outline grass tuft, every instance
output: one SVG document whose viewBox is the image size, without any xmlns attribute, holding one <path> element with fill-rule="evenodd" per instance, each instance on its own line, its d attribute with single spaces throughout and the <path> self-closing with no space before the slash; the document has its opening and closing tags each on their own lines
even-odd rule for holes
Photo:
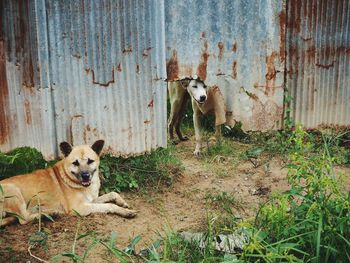
<svg viewBox="0 0 350 263">
<path fill-rule="evenodd" d="M 46 168 L 48 164 L 43 157 L 43 156 L 37 149 L 29 147 L 21 147 L 13 150 L 5 154 L 0 152 L 0 180 L 16 175 L 21 174 L 29 173 L 37 169 L 41 169 Z"/>
<path fill-rule="evenodd" d="M 170 186 L 177 175 L 181 173 L 182 169 L 180 161 L 173 153 L 172 148 L 168 148 L 166 149 L 158 149 L 149 154 L 141 156 L 126 158 L 128 159 L 114 157 L 110 155 L 106 155 L 101 158 L 100 171 L 103 178 L 104 178 L 102 188 L 104 192 L 133 190 L 142 187 L 149 187 L 158 188 L 165 185 Z"/>
</svg>

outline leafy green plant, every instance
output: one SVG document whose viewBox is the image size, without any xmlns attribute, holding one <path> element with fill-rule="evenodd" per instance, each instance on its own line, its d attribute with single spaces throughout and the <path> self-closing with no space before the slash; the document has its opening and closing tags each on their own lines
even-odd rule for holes
<svg viewBox="0 0 350 263">
<path fill-rule="evenodd" d="M 221 210 L 226 213 L 230 214 L 231 216 L 233 213 L 232 208 L 234 208 L 240 210 L 242 209 L 243 205 L 242 206 L 242 201 L 237 199 L 232 193 L 222 192 L 217 193 L 215 194 L 211 192 L 208 192 L 205 197 L 206 200 L 213 206 Z"/>
<path fill-rule="evenodd" d="M 163 184 L 170 185 L 172 182 L 174 176 L 181 172 L 181 167 L 180 162 L 173 152 L 171 148 L 165 149 L 158 149 L 148 154 L 142 156 L 132 157 L 126 159 L 122 158 L 117 158 L 110 155 L 103 156 L 101 159 L 100 168 L 101 173 L 104 179 L 103 188 L 105 192 L 114 191 L 122 191 L 136 189 L 142 186 L 147 186 L 158 187 Z"/>
<path fill-rule="evenodd" d="M 11 176 L 20 174 L 29 173 L 34 170 L 39 169 L 46 168 L 48 164 L 43 157 L 43 156 L 37 149 L 28 147 L 21 147 L 13 150 L 5 154 L 0 152 L 0 180 Z"/>
<path fill-rule="evenodd" d="M 341 139 L 345 136 L 309 133 L 298 124 L 293 130 L 280 134 L 279 140 L 283 143 L 283 147 L 277 149 L 288 157 L 288 164 L 290 189 L 286 192 L 273 195 L 259 210 L 253 223 L 249 220 L 235 221 L 232 214 L 232 221 L 222 225 L 222 221 L 208 219 L 208 224 L 205 235 L 212 239 L 218 232 L 242 231 L 249 237 L 249 241 L 245 244 L 242 251 L 235 255 L 218 252 L 209 243 L 205 245 L 185 240 L 175 233 L 167 233 L 162 242 L 161 249 L 157 249 L 158 257 L 163 262 L 284 262 L 350 262 L 350 193 L 343 192 L 339 177 L 335 172 L 333 165 L 339 163 L 343 163 L 344 152 L 341 148 Z M 208 194 L 207 199 L 213 205 L 219 205 L 225 212 L 229 212 L 235 200 L 223 192 L 219 194 Z M 262 150 L 251 149 L 247 154 L 248 158 L 257 158 L 262 154 Z"/>
<path fill-rule="evenodd" d="M 316 155 L 313 150 L 315 148 L 311 141 L 306 142 L 305 140 L 308 135 L 299 125 L 290 139 L 294 146 L 293 151 L 290 155 L 289 174 L 289 181 L 291 188 L 289 191 L 274 199 L 269 203 L 262 207 L 257 218 L 257 227 L 269 232 L 269 238 L 270 242 L 276 242 L 280 240 L 288 239 L 298 249 L 292 253 L 302 260 L 313 262 L 348 262 L 350 259 L 350 245 L 350 220 L 349 216 L 350 206 L 350 195 L 342 192 L 333 168 L 333 163 L 336 158 L 330 154 L 328 142 L 325 138 L 323 151 Z"/>
</svg>

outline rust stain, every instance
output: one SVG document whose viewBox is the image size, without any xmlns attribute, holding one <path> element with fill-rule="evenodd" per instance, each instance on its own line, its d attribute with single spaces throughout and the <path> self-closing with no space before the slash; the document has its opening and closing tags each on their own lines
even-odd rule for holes
<svg viewBox="0 0 350 263">
<path fill-rule="evenodd" d="M 23 81 L 22 86 L 26 88 L 30 88 L 32 93 L 34 92 L 34 85 L 35 87 L 34 78 L 34 71 L 32 51 L 31 45 L 30 38 L 28 33 L 30 29 L 30 25 L 29 20 L 30 14 L 29 1 L 18 1 L 18 10 L 19 14 L 16 17 L 14 35 L 15 33 L 15 40 L 16 62 L 17 64 L 23 66 L 21 67 Z"/>
<path fill-rule="evenodd" d="M 148 57 L 150 52 L 152 48 L 153 47 L 150 47 L 143 50 L 143 57 Z"/>
<path fill-rule="evenodd" d="M 34 71 L 32 58 L 33 57 L 29 56 L 29 62 L 27 66 L 27 61 L 24 61 L 25 67 L 24 65 L 23 72 L 23 81 L 22 85 L 26 88 L 29 88 L 31 91 L 31 93 L 34 93 Z"/>
<path fill-rule="evenodd" d="M 324 69 L 328 69 L 334 67 L 334 65 L 335 61 L 331 62 L 333 63 L 327 64 L 323 64 L 317 63 L 315 64 L 316 66 Z"/>
<path fill-rule="evenodd" d="M 235 59 L 232 64 L 232 77 L 233 79 L 237 79 L 237 62 Z"/>
<path fill-rule="evenodd" d="M 112 79 L 110 80 L 106 83 L 101 83 L 96 81 L 95 78 L 95 74 L 93 69 L 85 69 L 88 75 L 91 71 L 92 76 L 92 80 L 93 84 L 99 85 L 105 87 L 109 86 L 111 83 L 115 83 L 114 69 L 113 67 L 111 72 L 112 74 Z"/>
<path fill-rule="evenodd" d="M 267 73 L 265 77 L 266 78 L 266 82 L 265 93 L 267 96 L 275 94 L 274 93 L 276 76 L 277 72 L 275 68 L 275 64 L 274 64 L 277 54 L 274 50 L 270 55 L 266 57 L 266 61 Z"/>
<path fill-rule="evenodd" d="M 251 92 L 247 90 L 242 86 L 240 89 L 241 89 L 241 91 L 245 92 L 248 96 L 250 98 L 256 101 L 260 100 L 259 99 L 258 96 L 254 93 Z M 255 82 L 254 86 L 255 89 L 256 87 L 255 85 L 259 85 L 256 83 Z"/>
<path fill-rule="evenodd" d="M 305 38 L 301 36 L 300 38 L 304 41 L 306 42 L 312 40 L 312 37 Z"/>
<path fill-rule="evenodd" d="M 122 68 L 120 62 L 117 67 L 117 71 L 120 72 L 122 71 Z"/>
<path fill-rule="evenodd" d="M 310 62 L 314 60 L 316 56 L 316 47 L 314 46 L 309 47 L 306 51 L 306 57 L 308 62 Z"/>
<path fill-rule="evenodd" d="M 206 38 L 206 33 L 204 32 L 201 33 L 201 38 Z"/>
<path fill-rule="evenodd" d="M 5 48 L 4 41 L 0 41 L 0 144 L 4 144 L 8 141 L 9 131 L 8 117 L 6 113 L 6 112 L 8 105 L 8 85 L 6 75 L 6 67 Z"/>
<path fill-rule="evenodd" d="M 167 70 L 167 80 L 170 81 L 179 79 L 179 66 L 177 56 L 177 52 L 174 48 L 172 55 L 172 56 L 168 61 L 166 66 Z"/>
<path fill-rule="evenodd" d="M 197 69 L 197 75 L 200 79 L 204 81 L 206 79 L 207 73 L 207 65 L 209 56 L 208 49 L 208 41 L 206 40 L 205 39 L 204 44 L 203 53 L 202 53 L 200 62 Z"/>
<path fill-rule="evenodd" d="M 82 58 L 81 57 L 80 53 L 74 53 L 76 54 L 72 54 L 72 56 L 78 59 Z"/>
<path fill-rule="evenodd" d="M 263 103 L 259 100 L 253 100 L 253 110 L 252 108 L 253 116 L 253 120 L 254 126 L 258 130 L 263 131 L 270 130 L 276 128 L 280 128 L 281 123 L 283 116 L 283 107 L 278 106 L 274 101 L 270 100 L 268 100 L 264 103 Z"/>
<path fill-rule="evenodd" d="M 224 51 L 224 43 L 223 42 L 220 42 L 218 43 L 219 53 L 218 57 L 221 61 L 223 59 Z"/>
<path fill-rule="evenodd" d="M 127 48 L 124 48 L 122 52 L 125 54 L 126 53 L 131 53 L 133 50 L 131 46 Z"/>
<path fill-rule="evenodd" d="M 350 54 L 350 47 L 344 46 L 339 46 L 336 48 L 336 52 L 339 53 L 341 53 Z"/>
<path fill-rule="evenodd" d="M 182 71 L 184 75 L 185 76 L 192 77 L 193 75 L 193 66 L 189 65 L 183 65 L 182 67 Z"/>
<path fill-rule="evenodd" d="M 259 99 L 257 95 L 252 93 L 250 93 L 249 97 L 256 101 Z"/>
<path fill-rule="evenodd" d="M 30 102 L 26 99 L 25 98 L 24 105 L 25 115 L 26 123 L 29 125 L 33 124 L 32 123 L 32 116 L 30 106 Z"/>
<path fill-rule="evenodd" d="M 140 72 L 140 67 L 138 63 L 136 66 L 136 73 L 139 74 Z"/>
<path fill-rule="evenodd" d="M 144 124 L 148 124 L 152 122 L 150 120 L 146 120 L 145 119 Z"/>
<path fill-rule="evenodd" d="M 150 108 L 154 107 L 154 100 L 152 99 L 148 105 L 149 109 Z"/>
<path fill-rule="evenodd" d="M 21 58 L 23 54 L 22 53 L 24 49 L 26 40 L 27 38 L 27 29 L 26 22 L 25 18 L 28 18 L 28 7 L 29 1 L 27 1 L 27 5 L 26 6 L 25 1 L 18 1 L 18 11 L 19 13 L 17 17 L 16 15 L 16 19 L 18 19 L 17 24 L 19 28 L 18 27 L 16 31 L 15 29 L 15 47 L 17 60 Z"/>
<path fill-rule="evenodd" d="M 279 14 L 279 18 L 280 34 L 280 52 L 279 57 L 280 55 L 280 61 L 283 62 L 285 61 L 286 51 L 286 45 L 285 47 L 286 41 L 286 13 L 283 11 L 282 10 Z"/>
<path fill-rule="evenodd" d="M 155 76 L 153 80 L 157 81 L 162 79 L 158 76 L 158 74 L 156 70 Z"/>
<path fill-rule="evenodd" d="M 232 45 L 232 50 L 231 48 L 232 52 L 236 53 L 237 51 L 237 44 L 235 41 Z"/>
<path fill-rule="evenodd" d="M 89 139 L 89 137 L 88 139 L 91 129 L 90 125 L 86 125 L 84 130 L 83 133 L 84 142 L 87 143 L 88 143 Z"/>
<path fill-rule="evenodd" d="M 295 30 L 295 33 L 299 33 L 301 29 L 301 6 L 303 5 L 301 0 L 296 0 L 292 1 L 288 1 L 289 3 L 289 4 L 288 8 L 290 9 L 288 17 L 290 17 L 290 19 L 288 22 L 287 27 Z"/>
<path fill-rule="evenodd" d="M 308 109 L 312 111 L 315 110 L 315 95 L 314 97 L 315 91 L 315 78 L 311 78 L 309 79 L 308 80 L 308 86 L 307 84 L 308 90 L 308 97 L 309 101 L 307 107 Z"/>
</svg>

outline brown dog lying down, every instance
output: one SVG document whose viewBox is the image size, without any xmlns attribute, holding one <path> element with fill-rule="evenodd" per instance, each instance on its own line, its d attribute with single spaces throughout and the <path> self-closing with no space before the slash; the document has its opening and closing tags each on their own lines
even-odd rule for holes
<svg viewBox="0 0 350 263">
<path fill-rule="evenodd" d="M 99 156 L 104 144 L 104 140 L 98 140 L 92 146 L 84 145 L 73 147 L 68 142 L 61 142 L 60 148 L 65 158 L 58 162 L 52 167 L 45 169 L 34 171 L 33 173 L 16 176 L 0 181 L 1 188 L 0 197 L 3 202 L 2 218 L 1 225 L 7 225 L 15 221 L 17 216 L 21 224 L 27 223 L 40 216 L 39 209 L 46 214 L 73 214 L 76 212 L 83 216 L 93 213 L 114 213 L 126 218 L 130 218 L 136 216 L 136 211 L 127 209 L 128 205 L 119 194 L 112 192 L 98 197 L 100 186 L 99 169 L 100 158 Z"/>
<path fill-rule="evenodd" d="M 199 156 L 201 152 L 202 144 L 202 136 L 200 119 L 203 114 L 214 113 L 215 117 L 215 135 L 216 139 L 220 139 L 221 135 L 221 125 L 226 123 L 226 108 L 225 101 L 218 87 L 214 86 L 209 88 L 204 84 L 204 82 L 195 77 L 195 79 L 185 79 L 174 82 L 170 82 L 168 85 L 168 89 L 171 108 L 168 124 L 168 127 L 170 140 L 174 142 L 174 137 L 173 132 L 174 128 L 180 140 L 187 140 L 187 137 L 182 135 L 180 128 L 181 122 L 188 98 L 191 98 L 193 113 L 193 120 L 195 133 L 196 143 L 194 155 Z"/>
</svg>

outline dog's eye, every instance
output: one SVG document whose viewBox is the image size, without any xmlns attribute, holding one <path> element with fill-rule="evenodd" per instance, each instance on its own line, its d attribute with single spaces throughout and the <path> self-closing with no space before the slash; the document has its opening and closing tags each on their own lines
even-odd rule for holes
<svg viewBox="0 0 350 263">
<path fill-rule="evenodd" d="M 80 164 L 78 160 L 77 160 L 72 163 L 72 164 L 76 166 L 79 166 Z"/>
<path fill-rule="evenodd" d="M 93 163 L 95 161 L 89 158 L 88 159 L 87 164 L 89 165 Z"/>
<path fill-rule="evenodd" d="M 197 86 L 192 86 L 193 88 L 197 88 Z"/>
</svg>

